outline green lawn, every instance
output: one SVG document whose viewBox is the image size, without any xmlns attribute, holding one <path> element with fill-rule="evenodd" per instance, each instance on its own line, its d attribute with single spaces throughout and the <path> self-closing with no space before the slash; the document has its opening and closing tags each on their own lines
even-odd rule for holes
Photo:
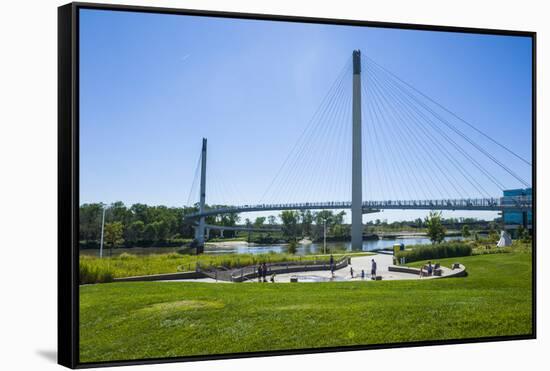
<svg viewBox="0 0 550 371">
<path fill-rule="evenodd" d="M 232 284 L 138 282 L 100 284 L 81 287 L 80 326 L 81 362 L 87 362 L 287 349 L 465 338 L 525 334 L 531 333 L 531 253 L 506 253 L 439 260 L 444 266 L 456 261 L 465 264 L 469 273 L 468 277 L 433 280 L 262 284 L 254 283 Z"/>
</svg>

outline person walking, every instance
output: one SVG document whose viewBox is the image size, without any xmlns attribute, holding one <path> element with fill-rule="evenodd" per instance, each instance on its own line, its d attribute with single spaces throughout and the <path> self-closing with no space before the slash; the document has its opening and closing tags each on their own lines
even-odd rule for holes
<svg viewBox="0 0 550 371">
<path fill-rule="evenodd" d="M 267 277 L 267 269 L 268 271 L 267 266 L 265 262 L 262 265 L 262 270 L 263 282 L 267 282 L 266 275 Z"/>
<path fill-rule="evenodd" d="M 258 277 L 258 282 L 261 282 L 263 273 L 263 268 L 261 264 L 259 264 L 257 269 Z"/>
<path fill-rule="evenodd" d="M 376 263 L 374 259 L 371 259 L 371 279 L 375 280 L 376 278 L 377 263 Z"/>
<path fill-rule="evenodd" d="M 350 273 L 352 280 L 354 278 L 354 274 L 353 267 L 350 267 Z"/>
</svg>

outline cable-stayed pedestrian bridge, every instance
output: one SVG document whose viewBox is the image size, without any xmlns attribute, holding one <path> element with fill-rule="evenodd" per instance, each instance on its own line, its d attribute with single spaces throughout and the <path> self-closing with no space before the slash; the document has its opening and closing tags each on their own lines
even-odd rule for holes
<svg viewBox="0 0 550 371">
<path fill-rule="evenodd" d="M 532 210 L 532 200 L 522 197 L 512 198 L 508 197 L 506 198 L 487 198 L 463 199 L 419 200 L 405 200 L 363 201 L 362 206 L 362 213 L 368 213 L 377 212 L 381 210 L 441 210 L 492 211 L 524 212 Z M 328 202 L 316 202 L 250 205 L 245 205 L 206 209 L 202 212 L 191 213 L 185 216 L 185 219 L 189 221 L 213 215 L 231 214 L 251 212 L 295 210 L 314 210 L 337 209 L 351 209 L 352 205 L 352 201 L 330 201 Z"/>
<path fill-rule="evenodd" d="M 351 241 L 354 249 L 361 249 L 363 234 L 363 214 L 387 210 L 488 211 L 501 212 L 505 224 L 507 215 L 528 225 L 532 204 L 530 144 L 525 141 L 530 134 L 529 116 L 517 116 L 511 108 L 509 117 L 486 110 L 482 104 L 463 93 L 453 95 L 463 109 L 472 104 L 469 115 L 479 114 L 478 119 L 484 125 L 474 125 L 379 63 L 355 49 L 308 122 L 292 122 L 303 129 L 299 137 L 289 132 L 287 137 L 282 137 L 271 128 L 270 135 L 278 136 L 272 147 L 267 140 L 256 146 L 224 149 L 229 156 L 233 150 L 249 152 L 246 166 L 254 165 L 244 173 L 242 160 L 232 161 L 224 155 L 216 157 L 222 167 L 209 166 L 207 203 L 207 139 L 203 138 L 202 150 L 197 163 L 187 205 L 197 206 L 198 211 L 185 216 L 184 221 L 194 226 L 197 245 L 203 246 L 208 229 L 223 229 L 223 225 L 235 224 L 237 218 L 229 218 L 230 214 L 291 210 L 348 209 L 351 217 Z M 516 128 L 517 132 L 510 136 L 508 125 L 512 125 L 511 118 L 522 117 L 526 122 Z M 284 155 L 278 170 L 272 167 L 271 157 L 278 156 L 279 148 Z M 416 75 L 416 84 L 430 86 L 428 76 Z M 437 85 L 438 95 L 446 93 Z M 449 84 L 446 89 L 453 91 L 455 87 Z M 269 178 L 258 181 L 260 174 Z M 350 200 L 318 202 L 320 200 Z"/>
</svg>

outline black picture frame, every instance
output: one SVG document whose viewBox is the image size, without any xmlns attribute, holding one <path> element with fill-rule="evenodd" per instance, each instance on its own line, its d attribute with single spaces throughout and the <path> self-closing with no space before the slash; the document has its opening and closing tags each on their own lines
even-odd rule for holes
<svg viewBox="0 0 550 371">
<path fill-rule="evenodd" d="M 268 356 L 392 348 L 518 340 L 535 339 L 537 319 L 536 282 L 536 231 L 537 217 L 536 204 L 537 198 L 536 175 L 536 110 L 536 32 L 416 24 L 396 23 L 264 14 L 241 13 L 153 7 L 86 3 L 74 2 L 58 8 L 58 363 L 69 368 L 82 368 L 108 366 L 146 364 Z M 186 15 L 291 22 L 375 27 L 401 29 L 530 37 L 532 41 L 532 139 L 533 232 L 532 271 L 532 333 L 518 336 L 503 336 L 448 340 L 442 340 L 318 348 L 296 349 L 196 356 L 112 361 L 93 363 L 80 363 L 79 358 L 79 253 L 78 249 L 79 203 L 79 13 L 80 9 L 87 9 L 179 15 Z"/>
</svg>

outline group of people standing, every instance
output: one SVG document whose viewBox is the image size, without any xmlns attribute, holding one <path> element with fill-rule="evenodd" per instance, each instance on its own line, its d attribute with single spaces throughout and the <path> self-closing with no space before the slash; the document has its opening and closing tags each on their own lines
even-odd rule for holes
<svg viewBox="0 0 550 371">
<path fill-rule="evenodd" d="M 376 278 L 377 264 L 374 259 L 371 259 L 371 278 L 374 279 Z M 350 267 L 350 273 L 352 280 L 354 277 L 354 272 L 353 267 Z M 360 276 L 362 278 L 360 279 L 365 279 L 365 272 L 362 268 Z"/>
<path fill-rule="evenodd" d="M 427 265 L 420 268 L 420 278 L 422 278 L 424 276 L 431 276 L 433 275 L 434 267 L 434 265 L 433 267 L 430 260 Z"/>
<path fill-rule="evenodd" d="M 257 272 L 258 282 L 267 282 L 267 278 L 268 270 L 267 264 L 264 262 L 259 264 L 257 268 Z M 376 279 L 377 264 L 374 259 L 371 259 L 371 278 Z M 334 279 L 334 272 L 336 268 L 333 255 L 331 253 L 329 260 L 331 274 Z M 350 272 L 351 278 L 354 278 L 354 272 L 353 267 L 350 267 Z M 361 279 L 365 279 L 365 271 L 361 269 Z M 271 278 L 271 282 L 275 282 L 274 278 L 275 274 Z M 430 266 L 431 268 L 431 263 Z"/>
</svg>

